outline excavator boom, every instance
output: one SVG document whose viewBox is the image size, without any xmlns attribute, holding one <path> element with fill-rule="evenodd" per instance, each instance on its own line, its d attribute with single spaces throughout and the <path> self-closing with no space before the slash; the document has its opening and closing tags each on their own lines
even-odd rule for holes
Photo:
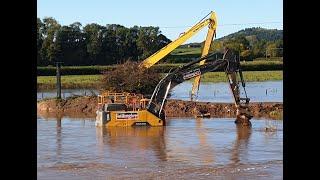
<svg viewBox="0 0 320 180">
<path fill-rule="evenodd" d="M 205 43 L 203 48 L 201 57 L 204 57 L 208 55 L 213 39 L 216 34 L 216 27 L 212 27 L 214 28 L 209 28 L 206 39 Z M 201 76 L 196 76 L 192 88 L 191 96 L 191 100 L 193 100 L 195 95 L 197 95 L 199 89 L 200 81 Z M 201 61 L 200 60 L 200 65 L 203 65 L 205 63 L 205 59 Z"/>
<path fill-rule="evenodd" d="M 217 20 L 215 12 L 210 12 L 210 18 L 203 20 L 202 20 L 187 31 L 182 34 L 179 38 L 174 41 L 173 41 L 166 46 L 159 50 L 143 61 L 143 62 L 139 65 L 144 67 L 149 68 L 159 61 L 179 46 L 199 31 L 204 27 L 208 25 L 209 25 L 209 30 L 207 38 L 208 40 L 208 36 L 212 38 L 217 26 Z M 211 42 L 207 41 L 209 42 L 206 42 L 207 46 L 210 46 Z"/>
<path fill-rule="evenodd" d="M 163 110 L 164 104 L 170 89 L 181 83 L 194 77 L 198 77 L 202 74 L 215 71 L 223 68 L 227 75 L 230 88 L 231 92 L 233 95 L 237 112 L 236 111 L 237 117 L 236 123 L 240 123 L 244 125 L 250 125 L 250 120 L 252 116 L 248 109 L 248 105 L 250 100 L 247 96 L 244 98 L 240 98 L 239 83 L 237 80 L 237 73 L 241 73 L 240 63 L 234 54 L 231 50 L 227 50 L 224 55 L 223 59 L 215 59 L 215 53 L 205 56 L 199 59 L 186 64 L 175 69 L 166 75 L 158 84 L 155 89 L 147 107 L 147 110 L 156 116 L 162 119 L 165 116 Z M 204 60 L 207 61 L 203 64 L 196 64 Z M 241 75 L 240 75 L 243 86 L 244 82 Z"/>
</svg>

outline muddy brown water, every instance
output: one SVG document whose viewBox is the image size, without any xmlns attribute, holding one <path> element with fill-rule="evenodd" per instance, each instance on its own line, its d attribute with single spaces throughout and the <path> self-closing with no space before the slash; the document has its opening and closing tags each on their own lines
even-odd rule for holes
<svg viewBox="0 0 320 180">
<path fill-rule="evenodd" d="M 240 128 L 235 125 L 233 118 L 214 118 L 208 119 L 178 118 L 168 119 L 166 127 L 97 128 L 93 118 L 44 118 L 38 115 L 37 122 L 37 163 L 38 179 L 191 179 L 282 179 L 283 157 L 283 120 L 276 120 L 252 119 L 252 128 Z M 272 125 L 278 129 L 272 132 L 265 132 L 264 127 Z"/>
</svg>

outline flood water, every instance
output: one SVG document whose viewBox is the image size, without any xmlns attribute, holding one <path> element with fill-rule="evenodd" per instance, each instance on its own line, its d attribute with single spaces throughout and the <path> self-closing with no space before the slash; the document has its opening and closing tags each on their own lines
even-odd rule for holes
<svg viewBox="0 0 320 180">
<path fill-rule="evenodd" d="M 251 99 L 251 102 L 283 102 L 283 81 L 265 81 L 261 82 L 246 82 L 246 89 L 248 97 Z M 199 92 L 197 100 L 201 102 L 233 102 L 233 99 L 228 83 L 223 82 L 221 83 L 201 83 L 199 88 Z M 180 84 L 171 90 L 171 95 L 168 99 L 190 100 L 190 93 L 192 86 L 192 82 L 188 81 Z M 98 94 L 100 93 L 96 90 L 88 89 L 66 89 L 62 91 L 62 97 L 64 98 L 75 95 L 89 95 L 93 93 Z M 56 97 L 56 91 L 46 91 L 38 92 L 37 95 L 38 100 L 44 98 L 52 97 Z M 243 89 L 240 87 L 241 96 L 244 97 Z"/>
<path fill-rule="evenodd" d="M 94 119 L 55 118 L 45 119 L 38 115 L 37 122 L 37 161 L 38 179 L 282 179 L 283 157 L 283 126 L 281 120 L 258 120 L 252 119 L 252 128 L 239 128 L 234 123 L 234 119 L 224 118 L 198 119 L 168 119 L 166 127 L 140 127 L 118 128 L 101 128 L 95 127 Z M 264 132 L 264 127 L 270 123 L 278 129 L 274 132 Z"/>
<path fill-rule="evenodd" d="M 246 88 L 247 95 L 250 99 L 250 102 L 283 102 L 283 81 L 265 81 L 261 82 L 246 82 Z M 230 89 L 229 88 L 229 84 L 225 82 L 217 83 L 204 83 L 204 82 L 200 84 L 198 97 L 198 101 L 207 102 L 233 102 L 233 97 Z M 192 82 L 188 81 L 183 83 L 176 86 L 171 92 L 171 97 L 169 98 L 175 99 L 186 100 L 190 100 L 190 92 L 192 88 Z M 240 88 L 241 97 L 245 97 L 244 91 L 241 86 Z"/>
<path fill-rule="evenodd" d="M 62 89 L 61 93 L 61 97 L 64 98 L 66 98 L 72 96 L 78 95 L 82 96 L 87 95 L 91 95 L 95 94 L 98 95 L 99 93 L 99 91 L 94 89 Z M 42 91 L 38 91 L 37 94 L 37 99 L 40 100 L 46 98 L 53 98 L 57 96 L 57 91 L 55 90 L 46 90 Z"/>
</svg>

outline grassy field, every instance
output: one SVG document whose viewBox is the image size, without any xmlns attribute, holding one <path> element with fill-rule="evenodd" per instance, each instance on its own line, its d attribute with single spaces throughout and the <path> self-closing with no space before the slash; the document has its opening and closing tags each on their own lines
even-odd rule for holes
<svg viewBox="0 0 320 180">
<path fill-rule="evenodd" d="M 99 84 L 101 81 L 102 75 L 67 75 L 61 77 L 62 88 L 66 89 L 87 88 L 97 88 L 101 85 Z M 246 81 L 259 81 L 278 80 L 282 80 L 283 76 L 282 71 L 246 71 L 248 72 L 243 72 L 244 77 Z M 37 80 L 37 84 L 38 90 L 55 89 L 56 84 L 56 77 L 54 76 L 38 76 Z M 203 75 L 202 82 L 225 82 L 227 81 L 226 76 L 224 72 L 210 72 Z"/>
<path fill-rule="evenodd" d="M 243 72 L 243 74 L 245 81 L 260 81 L 277 80 L 281 80 L 283 79 L 283 75 L 282 71 L 246 71 L 248 72 Z M 225 82 L 227 81 L 226 76 L 224 72 L 211 72 L 203 75 L 201 79 L 202 82 Z"/>
<path fill-rule="evenodd" d="M 99 83 L 101 80 L 102 75 L 65 75 L 67 76 L 62 76 L 61 79 L 62 88 L 65 89 L 88 88 L 97 88 L 99 85 Z M 38 90 L 49 89 L 55 89 L 56 87 L 56 77 L 54 76 L 38 76 L 37 79 L 37 86 Z"/>
<path fill-rule="evenodd" d="M 197 47 L 183 48 L 179 47 L 172 51 L 168 57 L 167 58 L 168 62 L 177 61 L 183 60 L 185 58 L 200 57 L 202 52 L 200 51 L 203 50 L 199 47 Z M 281 61 L 284 59 L 281 57 L 268 57 L 267 59 L 264 57 L 260 57 L 262 58 L 257 58 L 252 61 Z"/>
<path fill-rule="evenodd" d="M 64 75 L 96 75 L 100 74 L 104 71 L 109 71 L 113 70 L 116 66 L 63 66 L 61 70 L 61 74 Z M 261 71 L 282 70 L 283 66 L 283 62 L 281 61 L 266 61 L 260 60 L 258 61 L 251 61 L 241 62 L 241 66 L 244 71 Z M 167 63 L 165 64 L 156 64 L 156 65 L 151 68 L 153 68 L 159 73 L 164 73 L 169 72 L 170 69 L 175 68 L 181 65 L 182 65 L 182 63 L 176 64 L 171 63 Z M 37 75 L 40 76 L 54 76 L 56 73 L 56 68 L 54 67 L 38 67 L 37 70 Z"/>
<path fill-rule="evenodd" d="M 200 55 L 201 53 L 201 48 L 177 48 L 171 52 L 171 55 L 184 55 L 195 54 Z"/>
<path fill-rule="evenodd" d="M 104 71 L 108 71 L 112 70 L 116 67 L 113 65 L 109 66 L 63 66 L 61 70 L 62 78 L 62 88 L 98 88 L 100 85 L 101 77 L 102 77 L 101 73 Z M 241 66 L 244 72 L 244 77 L 246 81 L 256 81 L 279 80 L 283 80 L 282 71 L 283 63 L 280 58 L 270 58 L 266 61 L 265 58 L 259 58 L 252 61 L 241 62 Z M 48 89 L 55 89 L 56 84 L 56 80 L 55 76 L 56 72 L 56 67 L 38 67 L 37 70 L 38 77 L 37 80 L 37 86 L 39 90 Z M 176 48 L 167 58 L 175 59 L 179 62 L 189 62 L 193 59 L 199 58 L 201 54 L 201 48 Z M 212 72 L 204 74 L 201 82 L 226 82 L 225 72 Z M 155 68 L 158 73 L 164 73 L 169 72 L 170 69 L 183 65 L 183 63 L 165 63 L 161 64 L 157 64 L 151 68 Z"/>
</svg>

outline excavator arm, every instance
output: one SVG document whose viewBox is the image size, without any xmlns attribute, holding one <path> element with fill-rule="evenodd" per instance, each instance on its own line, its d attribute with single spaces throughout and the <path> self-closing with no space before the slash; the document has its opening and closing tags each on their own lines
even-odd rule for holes
<svg viewBox="0 0 320 180">
<path fill-rule="evenodd" d="M 206 40 L 202 55 L 203 56 L 207 55 L 212 41 L 212 39 L 216 31 L 217 25 L 217 20 L 215 12 L 210 12 L 210 17 L 207 19 L 203 19 L 187 31 L 182 34 L 179 38 L 174 41 L 173 41 L 166 46 L 159 50 L 143 61 L 140 65 L 144 67 L 149 68 L 159 61 L 187 40 L 202 29 L 204 27 L 208 25 L 209 29 Z"/>
<path fill-rule="evenodd" d="M 230 88 L 234 98 L 235 104 L 237 111 L 237 116 L 236 123 L 240 123 L 244 125 L 250 125 L 250 120 L 252 116 L 248 109 L 248 105 L 250 100 L 247 96 L 244 98 L 240 98 L 239 83 L 237 80 L 237 73 L 239 73 L 243 87 L 245 86 L 245 84 L 242 77 L 242 73 L 240 67 L 240 63 L 232 51 L 229 50 L 225 52 L 223 59 L 215 59 L 215 53 L 200 58 L 177 68 L 171 71 L 159 82 L 154 91 L 147 107 L 148 111 L 163 120 L 164 120 L 165 116 L 163 110 L 164 105 L 166 101 L 167 96 L 170 90 L 177 85 L 181 83 L 194 77 L 197 77 L 208 72 L 215 71 L 219 69 L 224 68 L 227 75 Z M 205 60 L 207 62 L 200 64 L 196 64 Z"/>
<path fill-rule="evenodd" d="M 202 57 L 204 57 L 208 55 L 213 39 L 216 34 L 216 24 L 215 27 L 213 27 L 209 28 L 207 35 L 202 52 L 201 58 Z M 195 99 L 194 98 L 198 93 L 200 82 L 201 76 L 197 76 L 194 81 L 193 83 L 191 95 L 191 100 Z M 200 65 L 202 65 L 204 64 L 206 60 L 205 59 L 201 61 L 200 60 Z"/>
</svg>

